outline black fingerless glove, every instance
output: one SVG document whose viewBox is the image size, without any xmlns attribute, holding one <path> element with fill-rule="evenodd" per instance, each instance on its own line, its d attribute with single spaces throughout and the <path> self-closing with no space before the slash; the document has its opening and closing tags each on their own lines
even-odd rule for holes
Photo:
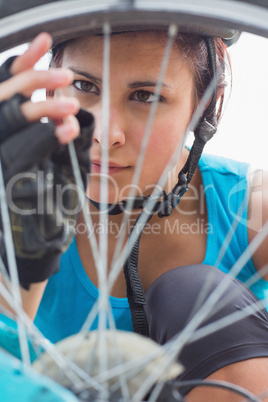
<svg viewBox="0 0 268 402">
<path fill-rule="evenodd" d="M 20 111 L 20 105 L 28 99 L 18 94 L 9 100 L 0 103 L 0 154 L 8 204 L 20 283 L 27 290 L 30 284 L 43 281 L 58 271 L 61 254 L 67 250 L 74 235 L 75 225 L 80 209 L 79 196 L 72 169 L 68 146 L 60 145 L 55 135 L 55 124 L 50 121 L 46 123 L 28 123 Z M 94 120 L 93 115 L 81 109 L 77 116 L 81 130 L 81 134 L 74 142 L 84 186 L 86 187 L 90 168 L 89 149 L 91 145 L 94 126 Z M 0 78 L 9 76 L 0 68 Z"/>
<path fill-rule="evenodd" d="M 9 58 L 0 66 L 0 83 L 12 77 L 12 74 L 10 72 L 10 68 L 13 62 L 17 56 L 13 56 Z"/>
</svg>

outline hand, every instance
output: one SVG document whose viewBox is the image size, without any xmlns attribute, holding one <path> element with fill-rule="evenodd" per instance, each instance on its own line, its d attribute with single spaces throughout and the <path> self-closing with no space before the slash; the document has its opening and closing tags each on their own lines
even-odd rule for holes
<svg viewBox="0 0 268 402">
<path fill-rule="evenodd" d="M 89 150 L 93 133 L 94 119 L 89 112 L 79 110 L 79 103 L 74 99 L 51 99 L 34 104 L 29 97 L 35 89 L 42 88 L 52 90 L 69 85 L 73 78 L 71 72 L 60 69 L 52 69 L 48 71 L 34 71 L 33 66 L 48 49 L 51 43 L 49 35 L 41 34 L 33 42 L 24 55 L 8 61 L 0 69 L 0 102 L 0 151 L 3 174 L 6 188 L 20 283 L 27 290 L 31 283 L 44 281 L 59 269 L 59 257 L 68 247 L 74 234 L 68 231 L 68 218 L 76 219 L 79 211 L 78 195 L 72 170 L 67 143 L 73 139 L 77 152 L 80 169 L 85 187 L 90 167 Z M 41 117 L 48 117 L 48 123 L 40 122 Z"/>
<path fill-rule="evenodd" d="M 42 88 L 49 90 L 53 90 L 67 86 L 71 84 L 73 79 L 73 73 L 69 70 L 64 70 L 59 68 L 46 71 L 38 71 L 32 70 L 35 64 L 50 48 L 52 41 L 50 35 L 43 33 L 36 37 L 24 54 L 15 58 L 11 64 L 8 60 L 7 62 L 8 67 L 4 73 L 0 74 L 0 82 L 5 81 L 0 84 L 0 102 L 12 98 L 15 94 L 19 93 L 29 98 L 35 90 Z M 28 122 L 33 122 L 38 121 L 45 116 L 54 121 L 62 122 L 56 126 L 55 134 L 61 143 L 66 143 L 76 138 L 79 134 L 79 125 L 74 116 L 79 111 L 79 102 L 74 98 L 50 98 L 45 101 L 34 103 L 29 100 L 21 104 L 21 110 L 23 115 Z"/>
</svg>

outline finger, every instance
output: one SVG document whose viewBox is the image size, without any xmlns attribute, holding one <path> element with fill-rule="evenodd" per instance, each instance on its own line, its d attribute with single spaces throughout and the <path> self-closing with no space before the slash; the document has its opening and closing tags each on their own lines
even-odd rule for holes
<svg viewBox="0 0 268 402">
<path fill-rule="evenodd" d="M 14 75 L 26 70 L 33 68 L 35 64 L 39 61 L 40 58 L 44 56 L 51 47 L 52 43 L 52 37 L 47 33 L 41 33 L 33 40 L 24 54 L 16 58 L 13 63 L 10 70 L 11 74 Z"/>
<path fill-rule="evenodd" d="M 1 84 L 0 101 L 6 100 L 10 98 L 17 93 L 20 93 L 26 96 L 30 97 L 35 90 L 45 88 L 48 90 L 53 90 L 61 87 L 65 87 L 71 84 L 73 80 L 73 73 L 69 70 L 63 70 L 65 69 L 50 69 L 47 71 L 36 71 L 28 70 L 14 76 Z"/>
<path fill-rule="evenodd" d="M 76 138 L 79 135 L 80 131 L 80 126 L 78 120 L 72 115 L 70 115 L 65 118 L 63 123 L 57 126 L 55 132 L 56 135 L 58 139 L 61 144 L 66 144 L 70 142 Z"/>
<path fill-rule="evenodd" d="M 21 110 L 23 114 L 29 122 L 37 121 L 41 119 L 42 117 L 46 117 L 52 120 L 56 121 L 60 121 L 67 116 L 71 114 L 77 114 L 79 110 L 80 106 L 79 101 L 74 98 L 57 98 L 53 99 L 49 99 L 45 101 L 33 103 L 31 101 L 23 103 L 21 106 Z"/>
</svg>

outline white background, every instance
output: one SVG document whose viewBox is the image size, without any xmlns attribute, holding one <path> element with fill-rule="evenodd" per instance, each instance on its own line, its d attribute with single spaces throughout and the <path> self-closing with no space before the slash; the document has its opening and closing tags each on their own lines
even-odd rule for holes
<svg viewBox="0 0 268 402">
<path fill-rule="evenodd" d="M 268 170 L 268 39 L 260 38 L 256 36 L 247 34 L 243 34 L 236 45 L 230 48 L 233 76 L 233 86 L 231 95 L 226 107 L 223 118 L 220 124 L 219 129 L 216 135 L 206 147 L 206 151 L 217 154 L 244 161 L 249 161 L 256 167 L 261 167 Z"/>
<path fill-rule="evenodd" d="M 243 33 L 237 44 L 231 47 L 229 52 L 231 56 L 233 75 L 233 86 L 231 95 L 226 105 L 223 118 L 221 122 L 217 133 L 211 141 L 206 146 L 206 152 L 224 156 L 231 158 L 250 162 L 254 167 L 268 169 L 268 58 L 268 39 L 261 38 L 253 35 Z M 0 63 L 8 57 L 11 51 L 0 54 Z M 38 68 L 44 68 L 47 63 L 47 59 L 39 64 Z M 26 48 L 22 46 L 15 50 L 16 54 L 23 51 Z M 38 94 L 35 99 L 41 96 Z"/>
</svg>

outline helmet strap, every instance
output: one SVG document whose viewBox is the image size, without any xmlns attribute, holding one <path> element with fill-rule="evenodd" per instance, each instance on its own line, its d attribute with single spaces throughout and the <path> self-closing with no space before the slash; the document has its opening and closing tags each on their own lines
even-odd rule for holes
<svg viewBox="0 0 268 402">
<path fill-rule="evenodd" d="M 197 166 L 205 145 L 212 137 L 216 132 L 217 128 L 216 108 L 217 94 L 215 89 L 210 103 L 205 111 L 201 120 L 194 131 L 195 139 L 186 162 L 178 176 L 178 183 L 167 196 L 164 191 L 163 200 L 160 204 L 160 210 L 157 212 L 159 217 L 169 216 L 172 212 L 174 208 L 180 201 L 184 193 L 188 190 L 188 186 L 196 170 Z M 135 244 L 124 267 L 125 276 L 127 288 L 127 294 L 130 305 L 131 312 L 134 331 L 143 335 L 147 336 L 149 332 L 148 323 L 144 307 L 146 302 L 141 281 L 138 272 L 138 266 L 139 246 L 142 230 Z M 216 78 L 216 56 L 215 43 L 213 38 L 205 38 L 208 50 L 210 68 L 212 79 Z M 154 213 L 148 216 L 147 223 Z M 139 218 L 133 228 L 134 229 L 139 220 Z"/>
<path fill-rule="evenodd" d="M 189 184 L 196 170 L 205 145 L 213 136 L 217 130 L 216 104 L 217 100 L 217 91 L 214 89 L 210 103 L 204 112 L 203 116 L 194 131 L 195 139 L 186 162 L 184 166 L 178 175 L 178 182 L 171 192 L 167 195 L 165 195 L 162 208 L 158 214 L 159 217 L 169 216 L 180 201 L 183 195 L 188 189 Z M 208 52 L 209 70 L 213 80 L 216 76 L 216 51 L 214 38 L 205 37 Z"/>
</svg>

